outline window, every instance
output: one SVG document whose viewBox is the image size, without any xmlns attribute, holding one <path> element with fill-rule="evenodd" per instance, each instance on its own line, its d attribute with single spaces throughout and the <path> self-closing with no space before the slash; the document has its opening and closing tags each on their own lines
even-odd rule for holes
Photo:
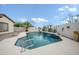
<svg viewBox="0 0 79 59">
<path fill-rule="evenodd" d="M 67 26 L 68 29 L 71 27 Z"/>
<path fill-rule="evenodd" d="M 8 24 L 6 23 L 0 22 L 0 32 L 3 32 L 8 31 Z"/>
</svg>

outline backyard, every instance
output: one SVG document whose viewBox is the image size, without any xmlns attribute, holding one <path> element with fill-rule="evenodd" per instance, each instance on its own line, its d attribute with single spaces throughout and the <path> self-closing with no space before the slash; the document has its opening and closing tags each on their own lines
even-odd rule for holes
<svg viewBox="0 0 79 59">
<path fill-rule="evenodd" d="M 21 54 L 34 55 L 49 55 L 47 54 L 52 55 L 69 55 L 73 54 L 74 56 L 74 54 L 78 55 L 79 53 L 79 43 L 69 39 L 60 35 L 60 36 L 62 40 L 62 41 L 55 43 L 54 43 L 41 47 L 30 50 L 29 49 L 25 49 L 25 51 L 21 52 L 22 50 L 22 48 L 17 46 L 15 46 L 15 42 L 16 42 L 18 38 L 26 36 L 26 32 L 21 32 L 19 35 L 14 37 L 8 38 L 4 40 L 0 41 L 0 54 L 4 55 L 2 54 L 6 55 L 4 54 L 9 54 L 10 56 L 10 54 L 14 55 L 15 53 L 15 55 L 19 54 L 23 55 Z"/>
<path fill-rule="evenodd" d="M 46 5 L 40 4 L 41 5 L 37 4 L 36 5 L 30 4 L 23 4 L 19 5 L 17 4 L 14 4 L 10 5 L 6 5 L 4 6 L 0 5 L 1 9 L 2 14 L 0 14 L 0 55 L 79 55 L 79 16 L 77 8 L 79 8 L 78 6 L 74 7 L 74 5 L 56 4 L 52 5 L 54 4 L 47 4 L 49 5 L 45 4 Z M 13 8 L 17 10 L 14 10 L 14 12 L 13 14 L 11 9 L 13 9 Z M 8 12 L 7 14 L 5 10 L 9 11 Z M 36 8 L 39 7 L 41 8 Z M 56 6 L 58 7 L 55 7 Z M 4 7 L 6 8 L 3 8 Z"/>
</svg>

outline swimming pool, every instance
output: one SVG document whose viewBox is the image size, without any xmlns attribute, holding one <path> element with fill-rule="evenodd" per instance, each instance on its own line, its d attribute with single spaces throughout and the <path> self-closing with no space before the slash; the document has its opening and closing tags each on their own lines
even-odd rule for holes
<svg viewBox="0 0 79 59">
<path fill-rule="evenodd" d="M 57 36 L 54 34 L 52 34 L 44 32 L 28 32 L 30 33 L 26 33 L 26 36 L 18 39 L 15 44 L 17 46 L 29 49 L 32 49 L 40 47 L 53 43 L 58 42 L 63 40 L 58 36 Z"/>
</svg>

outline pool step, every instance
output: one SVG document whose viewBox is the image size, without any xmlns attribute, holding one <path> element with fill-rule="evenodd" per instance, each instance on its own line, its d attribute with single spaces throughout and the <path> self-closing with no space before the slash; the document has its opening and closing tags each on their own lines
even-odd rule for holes
<svg viewBox="0 0 79 59">
<path fill-rule="evenodd" d="M 33 43 L 34 42 L 30 39 L 25 41 L 24 41 L 22 45 L 23 48 L 28 48 L 34 46 Z"/>
<path fill-rule="evenodd" d="M 35 46 L 33 44 L 32 45 L 25 47 L 27 48 L 31 48 L 29 47 Z"/>
</svg>

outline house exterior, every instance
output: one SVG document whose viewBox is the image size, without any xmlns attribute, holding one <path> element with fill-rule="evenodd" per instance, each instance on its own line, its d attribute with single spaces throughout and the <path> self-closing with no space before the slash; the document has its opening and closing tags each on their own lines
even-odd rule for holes
<svg viewBox="0 0 79 59">
<path fill-rule="evenodd" d="M 60 25 L 57 25 L 56 29 L 58 34 L 60 34 L 66 37 L 76 40 L 78 39 L 79 42 L 79 15 L 74 15 L 76 16 L 73 16 L 68 19 L 68 23 Z"/>
<path fill-rule="evenodd" d="M 8 17 L 8 16 L 4 14 L 0 14 L 0 34 L 8 33 L 13 32 L 14 32 L 14 26 L 13 26 L 15 22 Z"/>
<path fill-rule="evenodd" d="M 76 40 L 73 36 L 73 35 L 75 31 L 78 32 L 79 32 L 79 22 L 74 22 L 76 23 L 70 23 L 59 25 L 57 27 L 57 33 L 58 33 L 62 35 L 71 39 L 75 39 Z"/>
</svg>

